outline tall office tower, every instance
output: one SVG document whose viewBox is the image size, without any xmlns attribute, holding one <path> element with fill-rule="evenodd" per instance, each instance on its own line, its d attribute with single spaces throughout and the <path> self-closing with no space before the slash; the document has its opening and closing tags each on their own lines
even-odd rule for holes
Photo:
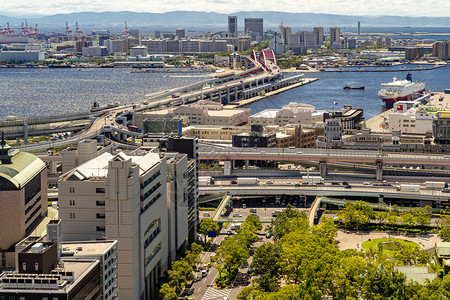
<svg viewBox="0 0 450 300">
<path fill-rule="evenodd" d="M 330 30 L 330 44 L 333 48 L 333 44 L 336 44 L 339 49 L 340 43 L 340 28 L 338 27 L 331 27 Z"/>
<path fill-rule="evenodd" d="M 229 37 L 237 37 L 237 17 L 235 16 L 228 16 L 228 33 Z"/>
<path fill-rule="evenodd" d="M 314 27 L 314 32 L 315 46 L 316 48 L 320 48 L 323 44 L 324 40 L 324 32 L 323 27 Z"/>
<path fill-rule="evenodd" d="M 291 27 L 288 27 L 284 26 L 281 22 L 280 27 L 280 32 L 283 44 L 283 45 L 287 46 L 289 43 L 289 41 L 291 33 Z"/>
<path fill-rule="evenodd" d="M 360 29 L 360 21 L 358 21 L 358 27 L 357 32 L 358 36 L 360 36 L 360 32 L 361 34 Z"/>
<path fill-rule="evenodd" d="M 119 299 L 150 299 L 155 290 L 160 277 L 167 268 L 168 262 L 168 246 L 169 242 L 167 198 L 167 170 L 166 159 L 161 157 L 156 153 L 148 153 L 142 156 L 129 156 L 121 152 L 115 155 L 104 153 L 64 174 L 59 180 L 59 211 L 62 222 L 62 237 L 64 241 L 75 240 L 113 239 L 118 241 Z"/>
<path fill-rule="evenodd" d="M 176 31 L 176 36 L 180 39 L 185 38 L 186 36 L 186 34 L 185 29 L 179 28 Z"/>
<path fill-rule="evenodd" d="M 251 32 L 257 33 L 261 36 L 263 36 L 263 18 L 245 18 L 244 23 L 244 30 L 245 34 L 247 34 Z"/>
</svg>

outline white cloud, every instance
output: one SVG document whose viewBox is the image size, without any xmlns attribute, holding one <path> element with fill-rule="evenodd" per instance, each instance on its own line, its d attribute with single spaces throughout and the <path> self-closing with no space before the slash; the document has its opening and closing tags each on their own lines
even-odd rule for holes
<svg viewBox="0 0 450 300">
<path fill-rule="evenodd" d="M 1 14 L 20 17 L 28 17 L 48 15 L 63 13 L 94 11 L 98 12 L 105 11 L 121 11 L 154 12 L 158 13 L 178 10 L 201 11 L 211 11 L 223 13 L 230 13 L 238 11 L 267 11 L 302 12 L 325 13 L 355 15 L 388 15 L 411 16 L 447 16 L 450 9 L 450 0 L 380 0 L 376 1 L 370 0 L 357 1 L 349 0 L 281 0 L 231 0 L 227 1 L 223 0 L 172 0 L 158 1 L 152 0 L 148 1 L 140 0 L 131 1 L 103 0 L 26 0 L 21 1 L 19 6 L 15 1 L 2 1 L 2 3 L 2 10 Z"/>
</svg>

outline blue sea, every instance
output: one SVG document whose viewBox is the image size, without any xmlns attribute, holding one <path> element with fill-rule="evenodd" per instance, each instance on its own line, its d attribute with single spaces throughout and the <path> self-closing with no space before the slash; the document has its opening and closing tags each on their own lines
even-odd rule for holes
<svg viewBox="0 0 450 300">
<path fill-rule="evenodd" d="M 305 73 L 305 77 L 316 78 L 320 79 L 314 82 L 271 97 L 248 106 L 255 113 L 266 109 L 275 108 L 279 108 L 291 102 L 300 102 L 314 105 L 319 110 L 331 110 L 341 108 L 344 104 L 349 104 L 357 108 L 363 108 L 365 117 L 369 118 L 381 113 L 384 109 L 384 104 L 377 94 L 381 87 L 381 83 L 392 81 L 393 77 L 404 80 L 408 71 L 399 71 L 392 72 L 335 72 Z M 413 77 L 413 81 L 426 82 L 426 89 L 435 92 L 442 92 L 446 89 L 450 89 L 450 66 L 431 70 L 415 71 L 410 72 Z M 343 87 L 348 84 L 353 85 L 364 85 L 366 90 L 344 90 Z M 335 101 L 339 105 L 333 105 Z"/>
<path fill-rule="evenodd" d="M 126 68 L 80 68 L 60 69 L 38 68 L 0 68 L 0 90 L 1 100 L 0 119 L 4 119 L 6 116 L 33 117 L 55 115 L 88 111 L 95 100 L 102 105 L 118 101 L 122 104 L 128 104 L 143 100 L 145 95 L 197 82 L 209 78 L 204 74 L 130 73 L 134 69 Z"/>
<path fill-rule="evenodd" d="M 93 102 L 98 101 L 101 105 L 118 101 L 123 104 L 128 104 L 144 100 L 146 94 L 161 91 L 207 79 L 207 75 L 197 74 L 130 73 L 131 69 L 124 68 L 60 69 L 36 68 L 0 68 L 0 93 L 1 97 L 0 108 L 0 120 L 11 115 L 21 117 L 37 117 L 87 111 Z M 254 113 L 270 108 L 280 108 L 290 102 L 300 102 L 315 105 L 316 109 L 331 110 L 341 107 L 346 103 L 364 109 L 366 118 L 374 116 L 383 110 L 383 102 L 378 98 L 377 93 L 382 82 L 390 82 L 394 76 L 400 79 L 405 78 L 407 71 L 398 71 L 392 72 L 376 72 L 306 73 L 305 76 L 319 78 L 316 82 L 302 86 L 253 104 L 249 106 Z M 414 81 L 425 82 L 427 90 L 438 92 L 450 87 L 450 66 L 438 69 L 412 72 Z M 365 85 L 366 90 L 342 90 L 346 84 Z M 332 103 L 338 101 L 338 106 Z"/>
</svg>

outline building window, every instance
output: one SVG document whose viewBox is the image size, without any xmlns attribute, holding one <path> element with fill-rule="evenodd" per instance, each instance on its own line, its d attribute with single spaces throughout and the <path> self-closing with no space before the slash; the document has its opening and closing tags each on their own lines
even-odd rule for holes
<svg viewBox="0 0 450 300">
<path fill-rule="evenodd" d="M 69 216 L 70 219 L 75 219 L 75 213 L 70 213 Z"/>
<path fill-rule="evenodd" d="M 75 193 L 75 188 L 73 187 L 69 187 L 69 193 Z"/>
<path fill-rule="evenodd" d="M 105 201 L 96 201 L 96 206 L 105 206 Z"/>
<path fill-rule="evenodd" d="M 105 219 L 105 214 L 103 213 L 97 213 L 96 216 L 97 219 Z"/>
<path fill-rule="evenodd" d="M 105 232 L 105 226 L 96 226 L 96 231 L 101 232 Z"/>
<path fill-rule="evenodd" d="M 69 205 L 71 206 L 75 206 L 75 200 L 69 200 Z"/>
<path fill-rule="evenodd" d="M 105 188 L 96 188 L 96 193 L 105 193 Z"/>
</svg>

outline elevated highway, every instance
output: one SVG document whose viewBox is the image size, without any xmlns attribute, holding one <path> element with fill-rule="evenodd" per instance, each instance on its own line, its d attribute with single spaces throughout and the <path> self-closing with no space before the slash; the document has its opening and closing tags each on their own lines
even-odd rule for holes
<svg viewBox="0 0 450 300">
<path fill-rule="evenodd" d="M 236 100 L 240 97 L 251 97 L 252 93 L 243 94 L 247 90 L 270 83 L 270 84 L 263 88 L 269 90 L 282 87 L 290 84 L 289 78 L 282 80 L 283 75 L 279 68 L 270 61 L 265 61 L 263 66 L 261 59 L 255 60 L 249 57 L 248 59 L 253 63 L 253 67 L 247 72 L 227 77 L 211 79 L 187 86 L 147 95 L 147 99 L 140 104 L 134 104 L 107 109 L 99 112 L 66 116 L 69 119 L 96 117 L 92 124 L 78 134 L 60 140 L 16 147 L 26 151 L 56 147 L 76 143 L 82 140 L 92 138 L 104 132 L 113 132 L 118 135 L 136 137 L 141 137 L 142 134 L 130 131 L 114 122 L 111 123 L 111 118 L 127 112 L 133 112 L 156 108 L 160 106 L 169 106 L 178 105 L 203 99 L 208 99 L 222 101 L 222 97 L 227 102 L 234 99 Z M 65 116 L 49 118 L 52 120 L 64 120 Z M 172 98 L 173 93 L 180 93 L 179 97 Z M 302 79 L 298 76 L 290 80 L 300 80 Z M 272 65 L 270 69 L 264 68 L 264 66 Z M 28 121 L 24 120 L 24 124 Z"/>
<path fill-rule="evenodd" d="M 325 177 L 327 173 L 327 163 L 331 162 L 338 163 L 369 164 L 376 165 L 376 180 L 382 180 L 383 165 L 406 165 L 442 167 L 450 167 L 450 156 L 442 155 L 418 153 L 387 153 L 380 151 L 343 150 L 337 149 L 307 149 L 299 148 L 295 149 L 273 148 L 219 148 L 213 147 L 203 147 L 199 152 L 199 159 L 207 161 L 230 161 L 243 160 L 247 162 L 251 160 L 258 161 L 278 161 L 301 162 L 318 162 L 321 176 Z"/>
<path fill-rule="evenodd" d="M 364 186 L 365 185 L 358 186 L 352 185 L 352 189 L 337 185 L 319 185 L 315 186 L 303 185 L 296 187 L 292 185 L 257 185 L 249 186 L 225 185 L 221 186 L 211 185 L 209 186 L 203 186 L 199 187 L 200 195 L 230 193 L 239 196 L 262 195 L 266 196 L 275 195 L 302 195 L 314 197 L 318 196 L 346 198 L 347 197 L 363 197 L 378 198 L 381 204 L 383 198 L 388 198 L 401 199 L 408 201 L 412 199 L 415 201 L 432 201 L 436 207 L 440 207 L 441 203 L 446 203 L 450 202 L 450 193 L 444 193 L 438 190 L 428 190 L 424 189 L 417 192 L 411 192 L 397 191 L 395 187 L 389 186 L 384 187 Z"/>
</svg>

